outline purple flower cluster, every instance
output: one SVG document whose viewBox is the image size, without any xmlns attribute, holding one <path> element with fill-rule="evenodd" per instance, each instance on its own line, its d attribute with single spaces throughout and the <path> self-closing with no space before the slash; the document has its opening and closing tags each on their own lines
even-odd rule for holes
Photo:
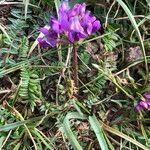
<svg viewBox="0 0 150 150">
<path fill-rule="evenodd" d="M 60 35 L 63 37 L 67 37 L 68 41 L 71 43 L 78 41 L 87 37 L 93 33 L 99 30 L 101 27 L 100 21 L 97 20 L 95 16 L 92 16 L 90 11 L 86 11 L 86 5 L 85 3 L 81 4 L 77 4 L 72 8 L 69 7 L 68 1 L 64 1 L 61 5 L 58 12 L 58 19 L 56 19 L 53 17 L 50 18 L 49 26 L 41 28 L 41 32 L 45 35 L 41 38 L 38 38 L 38 40 L 39 44 L 43 47 L 51 46 L 52 47 L 56 46 L 56 45 L 60 40 L 58 39 L 58 35 Z"/>
<path fill-rule="evenodd" d="M 145 101 L 141 100 L 136 106 L 136 108 L 139 112 L 140 111 L 145 109 L 150 110 L 150 93 L 145 93 L 144 96 L 146 100 Z"/>
</svg>

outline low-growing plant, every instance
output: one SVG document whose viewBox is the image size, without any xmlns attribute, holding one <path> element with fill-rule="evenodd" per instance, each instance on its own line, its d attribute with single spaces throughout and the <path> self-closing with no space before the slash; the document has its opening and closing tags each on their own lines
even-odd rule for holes
<svg viewBox="0 0 150 150">
<path fill-rule="evenodd" d="M 127 149 L 139 149 L 148 150 L 150 146 L 149 110 L 150 106 L 149 101 L 150 84 L 149 75 L 149 65 L 150 61 L 149 52 L 149 1 L 128 1 L 116 0 L 112 1 L 108 0 L 98 1 L 80 0 L 70 1 L 66 0 L 62 1 L 41 0 L 37 1 L 33 0 L 21 0 L 14 2 L 0 2 L 0 18 L 3 22 L 0 25 L 0 76 L 1 80 L 0 85 L 0 149 L 13 149 L 17 150 L 21 149 L 33 149 L 37 150 L 48 149 L 52 150 L 57 149 L 75 149 L 79 150 L 86 149 L 100 149 L 104 150 Z M 6 12 L 3 9 L 9 7 Z"/>
</svg>

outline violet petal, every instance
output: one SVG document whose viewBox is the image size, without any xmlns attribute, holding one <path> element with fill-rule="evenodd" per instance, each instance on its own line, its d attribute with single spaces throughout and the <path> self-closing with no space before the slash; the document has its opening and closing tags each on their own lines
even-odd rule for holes
<svg viewBox="0 0 150 150">
<path fill-rule="evenodd" d="M 136 106 L 136 110 L 140 111 L 144 109 L 143 108 L 141 105 L 137 104 Z"/>
<path fill-rule="evenodd" d="M 91 23 L 88 23 L 87 28 L 87 33 L 90 35 L 92 33 L 93 27 Z"/>
<path fill-rule="evenodd" d="M 90 11 L 87 11 L 84 16 L 81 20 L 81 25 L 84 27 L 86 27 L 89 22 L 91 22 L 90 19 Z"/>
<path fill-rule="evenodd" d="M 44 27 L 39 30 L 45 35 L 49 34 L 49 30 Z"/>
<path fill-rule="evenodd" d="M 73 43 L 75 40 L 75 33 L 73 32 L 69 32 L 68 34 L 68 38 L 71 43 Z"/>
<path fill-rule="evenodd" d="M 83 33 L 84 32 L 83 28 L 80 24 L 79 20 L 77 16 L 73 17 L 70 19 L 70 28 L 72 31 L 79 32 Z"/>
<path fill-rule="evenodd" d="M 37 40 L 42 48 L 44 48 L 50 46 L 52 46 L 47 43 L 46 42 L 43 38 L 38 38 Z"/>
<path fill-rule="evenodd" d="M 147 103 L 149 107 L 150 105 L 150 100 L 147 100 Z"/>
<path fill-rule="evenodd" d="M 93 25 L 92 33 L 93 33 L 99 30 L 101 26 L 100 21 L 96 20 L 97 21 L 94 21 L 92 25 Z"/>
<path fill-rule="evenodd" d="M 62 12 L 59 13 L 59 21 L 61 28 L 62 31 L 68 31 L 70 26 L 68 17 L 67 13 L 62 11 Z"/>
<path fill-rule="evenodd" d="M 146 101 L 142 101 L 138 104 L 141 106 L 146 109 L 148 109 L 148 103 L 147 105 Z"/>
<path fill-rule="evenodd" d="M 81 3 L 80 10 L 80 14 L 82 18 L 85 14 L 86 6 L 86 5 L 84 2 L 82 5 Z"/>
<path fill-rule="evenodd" d="M 64 0 L 61 5 L 59 9 L 59 11 L 64 11 L 65 12 L 69 10 L 69 5 L 68 0 Z"/>
<path fill-rule="evenodd" d="M 145 98 L 150 99 L 150 92 L 149 94 L 148 92 L 144 94 Z"/>
<path fill-rule="evenodd" d="M 58 21 L 54 19 L 52 19 L 51 22 L 51 26 L 53 30 L 57 33 L 61 33 L 60 25 Z"/>
<path fill-rule="evenodd" d="M 44 33 L 42 34 L 46 33 L 44 37 L 42 38 L 38 38 L 38 43 L 39 41 L 40 46 L 44 48 L 48 46 L 52 47 L 56 46 L 57 42 L 58 34 L 52 30 L 48 30 L 48 33 L 47 30 L 44 29 L 44 31 L 42 27 L 42 30 Z"/>
</svg>

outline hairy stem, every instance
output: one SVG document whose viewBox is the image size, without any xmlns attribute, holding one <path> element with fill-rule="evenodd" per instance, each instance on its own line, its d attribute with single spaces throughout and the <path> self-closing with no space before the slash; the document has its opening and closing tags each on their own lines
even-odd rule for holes
<svg viewBox="0 0 150 150">
<path fill-rule="evenodd" d="M 77 52 L 77 48 L 75 44 L 73 44 L 73 55 L 72 62 L 72 66 L 73 72 L 72 70 L 73 74 L 73 77 L 76 89 L 77 87 L 78 89 L 78 83 L 79 85 L 78 80 L 78 63 Z"/>
</svg>

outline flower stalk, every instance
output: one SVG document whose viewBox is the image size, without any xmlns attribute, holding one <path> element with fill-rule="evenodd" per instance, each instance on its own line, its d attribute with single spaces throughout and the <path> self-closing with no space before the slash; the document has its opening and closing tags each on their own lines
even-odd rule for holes
<svg viewBox="0 0 150 150">
<path fill-rule="evenodd" d="M 76 88 L 78 89 L 79 84 L 78 79 L 78 58 L 77 54 L 78 56 L 77 52 L 77 48 L 76 44 L 73 44 L 73 51 L 72 55 L 73 53 L 72 62 L 72 69 L 74 70 L 72 70 L 74 82 Z"/>
</svg>

